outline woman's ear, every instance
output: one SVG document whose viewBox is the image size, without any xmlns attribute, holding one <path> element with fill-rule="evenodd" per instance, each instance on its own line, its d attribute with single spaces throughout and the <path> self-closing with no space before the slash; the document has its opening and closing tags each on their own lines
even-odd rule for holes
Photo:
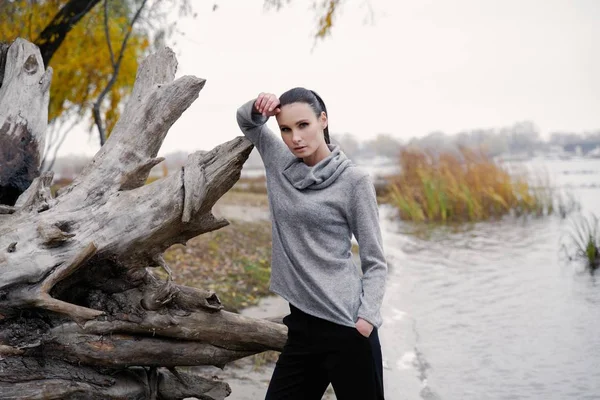
<svg viewBox="0 0 600 400">
<path fill-rule="evenodd" d="M 323 130 L 324 129 L 328 126 L 328 121 L 326 113 L 323 111 L 321 114 L 319 119 Z"/>
</svg>

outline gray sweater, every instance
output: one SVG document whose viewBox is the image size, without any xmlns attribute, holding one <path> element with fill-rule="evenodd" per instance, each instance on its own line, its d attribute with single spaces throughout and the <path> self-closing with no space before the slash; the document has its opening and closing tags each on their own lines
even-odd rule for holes
<svg viewBox="0 0 600 400">
<path fill-rule="evenodd" d="M 269 118 L 253 112 L 254 99 L 237 110 L 237 121 L 242 132 L 257 148 L 265 164 L 268 198 L 272 221 L 272 249 L 270 290 L 306 313 L 342 325 L 353 327 L 359 316 L 378 328 L 382 323 L 380 308 L 385 289 L 387 266 L 382 245 L 377 202 L 372 181 L 368 173 L 353 164 L 337 145 L 328 145 L 332 153 L 312 167 L 306 165 L 300 158 L 296 158 L 282 141 L 265 124 Z M 351 257 L 351 240 L 353 233 L 358 243 L 362 270 L 362 275 Z"/>
</svg>

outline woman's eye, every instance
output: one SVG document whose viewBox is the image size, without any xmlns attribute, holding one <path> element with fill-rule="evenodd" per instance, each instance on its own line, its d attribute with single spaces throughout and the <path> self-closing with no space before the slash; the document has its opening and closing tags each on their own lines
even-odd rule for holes
<svg viewBox="0 0 600 400">
<path fill-rule="evenodd" d="M 281 128 L 281 130 L 280 128 L 281 132 L 288 132 L 289 130 L 289 128 Z"/>
<path fill-rule="evenodd" d="M 299 125 L 301 127 L 299 128 L 303 128 L 309 125 L 308 124 L 308 123 L 304 122 Z"/>
</svg>

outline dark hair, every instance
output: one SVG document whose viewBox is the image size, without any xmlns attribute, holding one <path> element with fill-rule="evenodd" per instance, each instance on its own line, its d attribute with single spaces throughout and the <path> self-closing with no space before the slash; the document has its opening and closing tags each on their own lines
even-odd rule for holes
<svg viewBox="0 0 600 400">
<path fill-rule="evenodd" d="M 308 104 L 314 111 L 317 117 L 320 117 L 323 111 L 328 117 L 326 107 L 322 99 L 316 92 L 300 87 L 296 87 L 285 92 L 279 97 L 280 103 L 280 107 L 290 104 L 299 102 Z M 326 144 L 330 144 L 330 140 L 328 126 L 324 130 L 324 136 Z"/>
</svg>

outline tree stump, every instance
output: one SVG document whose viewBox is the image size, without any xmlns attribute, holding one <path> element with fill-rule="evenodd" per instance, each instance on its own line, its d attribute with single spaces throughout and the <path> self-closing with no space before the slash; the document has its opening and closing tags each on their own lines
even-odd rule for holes
<svg viewBox="0 0 600 400">
<path fill-rule="evenodd" d="M 109 139 L 73 183 L 51 196 L 52 173 L 37 176 L 47 122 L 48 95 L 52 70 L 45 70 L 37 47 L 20 38 L 9 46 L 0 47 L 0 61 L 6 56 L 5 74 L 0 76 L 0 194 L 0 254 L 0 399 L 181 399 L 192 396 L 201 399 L 223 399 L 231 393 L 227 383 L 178 372 L 177 366 L 213 365 L 221 368 L 231 361 L 268 350 L 281 350 L 286 338 L 286 326 L 269 320 L 255 319 L 224 311 L 216 292 L 175 284 L 161 254 L 171 245 L 226 226 L 229 221 L 215 217 L 210 210 L 216 202 L 239 179 L 241 169 L 253 146 L 243 136 L 224 143 L 207 153 L 192 153 L 180 171 L 145 186 L 150 169 L 163 160 L 155 157 L 170 127 L 199 95 L 205 81 L 189 75 L 174 80 L 177 63 L 174 53 L 167 48 L 147 57 L 139 66 L 133 91 Z M 166 269 L 170 278 L 160 279 L 153 269 Z"/>
</svg>

